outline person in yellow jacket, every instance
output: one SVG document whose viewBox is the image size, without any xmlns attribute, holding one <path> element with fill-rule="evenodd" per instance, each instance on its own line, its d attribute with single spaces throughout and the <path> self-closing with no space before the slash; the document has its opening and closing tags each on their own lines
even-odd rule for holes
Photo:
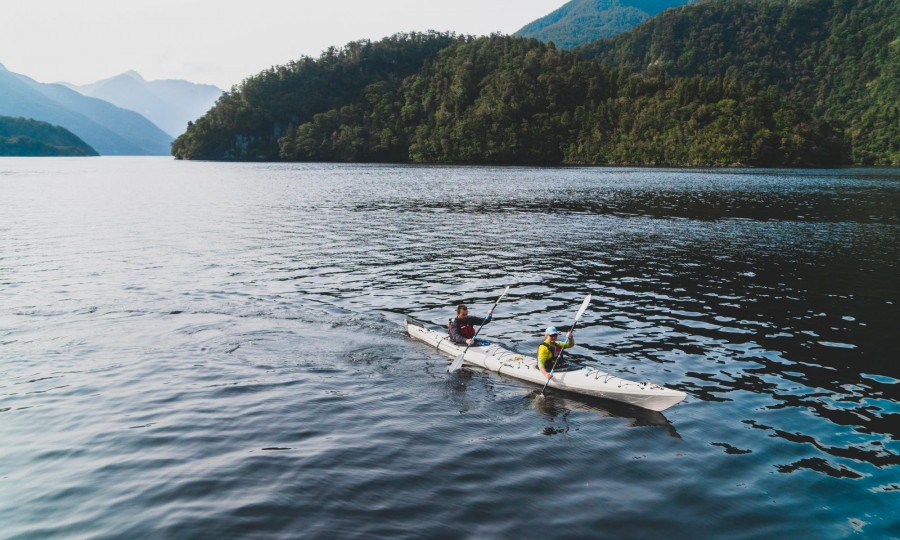
<svg viewBox="0 0 900 540">
<path fill-rule="evenodd" d="M 566 335 L 566 340 L 563 342 L 556 341 L 559 333 L 556 327 L 550 325 L 545 332 L 544 341 L 538 345 L 537 359 L 538 366 L 542 374 L 548 379 L 552 378 L 551 371 L 556 360 L 564 348 L 571 348 L 575 343 L 571 329 Z"/>
</svg>

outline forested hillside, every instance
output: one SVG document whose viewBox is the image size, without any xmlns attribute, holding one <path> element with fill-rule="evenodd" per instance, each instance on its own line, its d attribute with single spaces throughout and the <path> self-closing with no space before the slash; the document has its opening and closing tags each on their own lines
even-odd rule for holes
<svg viewBox="0 0 900 540">
<path fill-rule="evenodd" d="M 187 131 L 173 143 L 173 154 L 179 157 L 194 159 L 276 160 L 280 158 L 278 141 L 292 128 L 308 122 L 317 114 L 335 110 L 352 103 L 365 102 L 382 88 L 391 88 L 421 68 L 424 61 L 435 56 L 438 51 L 464 38 L 449 34 L 427 33 L 397 34 L 374 43 L 366 41 L 354 42 L 340 49 L 331 48 L 318 59 L 306 57 L 285 66 L 273 67 L 245 80 L 237 91 L 226 92 L 208 113 L 193 123 L 189 123 Z"/>
<path fill-rule="evenodd" d="M 720 78 L 731 77 L 763 89 L 773 86 L 778 93 L 841 132 L 850 153 L 848 160 L 860 164 L 900 164 L 900 3 L 896 0 L 733 0 L 726 2 L 707 0 L 697 5 L 670 10 L 623 35 L 583 47 L 580 51 L 583 57 L 651 76 Z"/>
<path fill-rule="evenodd" d="M 603 164 L 692 166 L 830 166 L 848 164 L 898 164 L 897 79 L 897 17 L 882 0 L 711 1 L 670 10 L 624 35 L 572 53 L 535 40 L 496 35 L 478 39 L 438 33 L 397 35 L 375 43 L 362 41 L 259 74 L 225 96 L 172 145 L 177 158 L 204 159 L 528 164 Z"/>
<path fill-rule="evenodd" d="M 305 161 L 405 161 L 439 163 L 524 164 L 595 163 L 657 165 L 803 165 L 839 163 L 842 154 L 841 143 L 828 125 L 814 120 L 802 110 L 782 101 L 776 92 L 767 93 L 729 77 L 715 79 L 648 77 L 580 60 L 578 56 L 533 40 L 499 36 L 461 43 L 442 51 L 436 60 L 408 79 L 394 93 L 372 86 L 361 102 L 315 116 L 312 121 L 290 130 L 282 140 L 282 159 Z"/>
<path fill-rule="evenodd" d="M 43 122 L 22 118 L 0 116 L 0 156 L 94 156 L 98 155 L 96 151 L 79 138 L 66 129 Z"/>
</svg>

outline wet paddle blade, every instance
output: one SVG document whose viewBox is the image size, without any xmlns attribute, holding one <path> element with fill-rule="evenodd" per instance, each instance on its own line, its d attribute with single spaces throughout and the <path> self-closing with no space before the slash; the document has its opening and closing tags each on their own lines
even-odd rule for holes
<svg viewBox="0 0 900 540">
<path fill-rule="evenodd" d="M 498 299 L 494 306 L 495 307 L 505 296 L 508 292 L 510 288 L 510 286 L 506 286 L 505 290 L 504 291 Z"/>
<path fill-rule="evenodd" d="M 575 318 L 576 323 L 580 319 L 585 312 L 587 308 L 590 303 L 592 296 L 590 293 L 585 298 Z"/>
<path fill-rule="evenodd" d="M 452 373 L 460 368 L 464 360 L 465 352 L 455 358 L 448 368 L 448 373 Z"/>
</svg>

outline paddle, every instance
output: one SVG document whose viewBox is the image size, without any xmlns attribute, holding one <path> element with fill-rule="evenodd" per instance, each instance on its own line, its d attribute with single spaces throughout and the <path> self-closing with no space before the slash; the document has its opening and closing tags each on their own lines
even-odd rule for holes
<svg viewBox="0 0 900 540">
<path fill-rule="evenodd" d="M 448 373 L 453 373 L 461 367 L 466 353 L 471 344 L 466 346 L 464 352 L 455 358 L 448 368 Z M 507 286 L 503 293 L 497 300 L 489 312 L 490 315 L 511 287 Z M 483 322 L 472 338 L 474 344 L 474 339 L 480 332 L 484 325 Z"/>
<path fill-rule="evenodd" d="M 539 396 L 544 397 L 544 392 L 551 380 L 556 366 L 559 360 L 562 356 L 566 346 L 569 341 L 569 334 L 574 330 L 575 326 L 586 310 L 590 302 L 592 296 L 589 293 L 585 298 L 581 306 L 576 315 L 572 326 L 567 334 L 567 337 L 562 349 L 554 362 L 550 372 L 550 378 L 548 378 Z"/>
</svg>

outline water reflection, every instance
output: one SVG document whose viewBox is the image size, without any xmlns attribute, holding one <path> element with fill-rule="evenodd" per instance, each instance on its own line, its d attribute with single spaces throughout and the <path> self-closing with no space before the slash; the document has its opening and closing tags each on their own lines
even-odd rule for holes
<svg viewBox="0 0 900 540">
<path fill-rule="evenodd" d="M 586 396 L 565 396 L 559 393 L 547 392 L 542 395 L 540 390 L 535 390 L 524 396 L 533 409 L 541 414 L 549 424 L 543 433 L 549 435 L 568 432 L 570 425 L 570 415 L 574 411 L 596 414 L 606 418 L 617 418 L 627 420 L 626 427 L 664 427 L 669 436 L 677 439 L 681 438 L 674 426 L 662 413 L 628 405 L 623 403 Z"/>
</svg>

